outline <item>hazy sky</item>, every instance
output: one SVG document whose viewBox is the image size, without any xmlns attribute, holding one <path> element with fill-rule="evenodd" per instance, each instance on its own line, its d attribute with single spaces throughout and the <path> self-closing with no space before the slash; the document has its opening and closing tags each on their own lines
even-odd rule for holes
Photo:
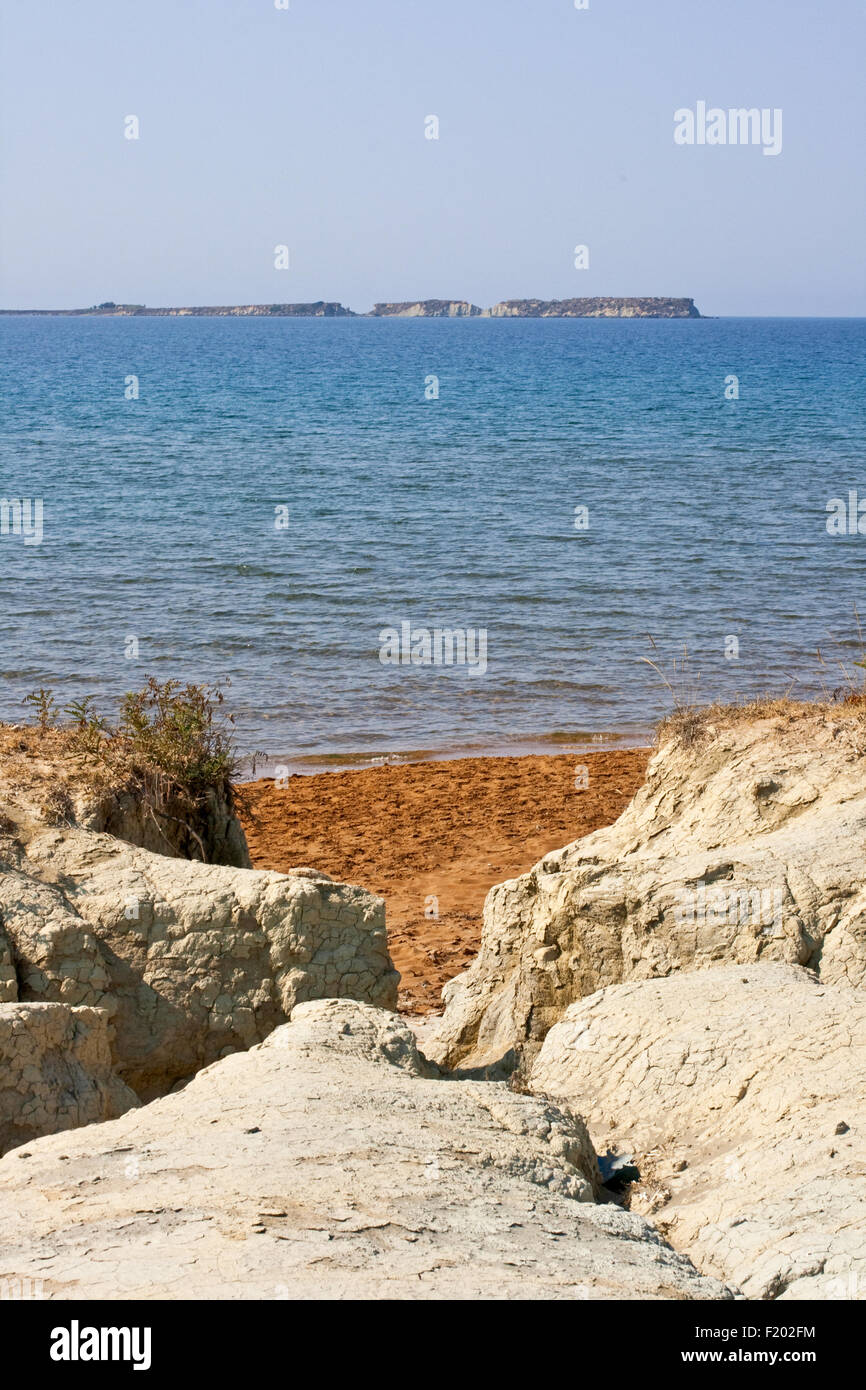
<svg viewBox="0 0 866 1390">
<path fill-rule="evenodd" d="M 484 306 L 506 297 L 613 294 L 690 295 L 709 314 L 866 314 L 863 244 L 866 10 L 861 0 L 594 0 L 582 12 L 569 0 L 291 0 L 288 11 L 264 0 L 4 0 L 0 81 L 0 307 L 77 307 L 108 299 L 157 305 L 339 300 L 362 311 L 379 299 L 468 298 Z M 783 109 L 783 148 L 776 158 L 753 146 L 676 146 L 673 111 L 698 103 Z M 290 270 L 274 269 L 274 246 L 290 247 Z M 590 269 L 573 267 L 577 243 L 590 249 Z M 425 117 L 438 116 L 439 140 L 425 139 Z M 139 117 L 140 139 L 123 136 L 128 115 Z"/>
</svg>

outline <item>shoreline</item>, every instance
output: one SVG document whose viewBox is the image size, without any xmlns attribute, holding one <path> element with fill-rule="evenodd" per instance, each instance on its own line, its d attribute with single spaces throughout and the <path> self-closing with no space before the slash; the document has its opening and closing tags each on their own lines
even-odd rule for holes
<svg viewBox="0 0 866 1390">
<path fill-rule="evenodd" d="M 526 757 L 574 757 L 588 754 L 653 748 L 655 740 L 655 729 L 648 727 L 623 733 L 606 732 L 528 736 L 501 742 L 494 740 L 480 744 L 384 751 L 362 750 L 261 757 L 254 760 L 251 754 L 239 758 L 237 784 L 246 787 L 257 782 L 288 776 L 315 776 L 327 773 L 356 772 L 382 767 L 404 767 L 418 764 L 456 762 L 479 759 L 510 759 Z"/>
<path fill-rule="evenodd" d="M 399 1011 L 419 1017 L 441 1011 L 441 987 L 470 964 L 480 946 L 483 902 L 491 886 L 525 872 L 543 856 L 616 820 L 642 783 L 652 748 L 643 746 L 583 751 L 577 764 L 574 752 L 445 758 L 332 771 L 329 777 L 293 774 L 282 788 L 266 776 L 244 784 L 239 811 L 254 868 L 278 870 L 314 866 L 338 881 L 361 885 L 385 899 L 389 950 L 401 978 Z M 576 778 L 578 766 L 586 769 L 585 777 Z"/>
</svg>

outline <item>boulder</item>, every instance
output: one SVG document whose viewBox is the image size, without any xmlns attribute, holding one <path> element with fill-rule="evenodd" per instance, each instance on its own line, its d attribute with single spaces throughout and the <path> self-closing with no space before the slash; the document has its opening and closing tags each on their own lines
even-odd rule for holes
<svg viewBox="0 0 866 1390">
<path fill-rule="evenodd" d="M 781 703 L 777 712 L 759 716 L 735 709 L 682 721 L 663 737 L 644 784 L 618 821 L 545 858 L 527 874 L 494 887 L 486 899 L 481 951 L 469 969 L 445 986 L 445 1015 L 429 1047 L 443 1066 L 488 1066 L 510 1054 L 530 1064 L 548 1032 L 571 1003 L 611 984 L 703 969 L 727 962 L 779 961 L 811 967 L 825 981 L 862 985 L 866 976 L 866 883 L 863 866 L 866 841 L 866 735 L 860 710 Z"/>
<path fill-rule="evenodd" d="M 492 1084 L 440 1079 L 419 1054 L 410 1031 L 395 1015 L 344 999 L 303 1004 L 262 1044 L 207 1066 L 183 1089 L 106 1124 L 35 1142 L 0 1159 L 0 1279 L 40 1280 L 45 1297 L 63 1299 L 241 1299 L 396 1298 L 717 1299 L 731 1296 L 721 1282 L 698 1275 L 687 1258 L 672 1251 L 643 1217 L 595 1200 L 599 1173 L 584 1125 L 569 1109 Z"/>
<path fill-rule="evenodd" d="M 395 1006 L 398 977 L 388 954 L 382 901 L 361 889 L 336 883 L 327 877 L 252 871 L 169 858 L 74 826 L 33 832 L 15 863 L 0 864 L 0 928 L 11 946 L 19 1000 L 94 1006 L 111 1014 L 114 1060 L 121 1078 L 146 1101 L 226 1053 L 258 1043 L 302 1001 L 322 997 L 352 997 L 383 1007 Z"/>
<path fill-rule="evenodd" d="M 112 1065 L 108 1016 L 103 1010 L 59 1004 L 18 1004 L 0 1004 L 0 1154 L 43 1135 L 114 1118 L 139 1103 L 134 1093 L 115 1075 Z"/>
<path fill-rule="evenodd" d="M 866 992 L 845 983 L 829 985 L 801 967 L 771 963 L 725 967 L 608 987 L 572 1005 L 547 1036 L 530 1074 L 531 1090 L 577 1108 L 586 1119 L 597 1149 L 629 1158 L 642 1175 L 630 1205 L 652 1216 L 677 1249 L 689 1254 L 698 1268 L 738 1287 L 747 1298 L 812 1299 L 866 1297 Z"/>
</svg>

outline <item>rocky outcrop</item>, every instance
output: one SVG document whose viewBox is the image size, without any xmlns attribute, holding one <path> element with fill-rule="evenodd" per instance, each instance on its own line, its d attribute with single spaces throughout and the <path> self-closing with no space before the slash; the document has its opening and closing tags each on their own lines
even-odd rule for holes
<svg viewBox="0 0 866 1390">
<path fill-rule="evenodd" d="M 10 946 L 20 1001 L 60 1002 L 106 1009 L 111 1016 L 114 1060 L 120 1076 L 146 1100 L 224 1054 L 260 1042 L 303 999 L 349 996 L 387 1007 L 395 1006 L 398 977 L 388 954 L 382 901 L 361 889 L 343 885 L 310 871 L 288 874 L 243 870 L 172 859 L 75 827 L 35 832 L 15 862 L 0 866 L 0 971 L 3 936 Z"/>
<path fill-rule="evenodd" d="M 699 1268 L 735 1285 L 750 1299 L 866 1298 L 866 992 L 845 984 L 827 985 L 800 967 L 770 963 L 722 968 L 606 988 L 571 1006 L 547 1037 L 530 1075 L 532 1088 L 580 1110 L 598 1147 L 631 1157 L 643 1178 L 632 1194 L 632 1208 L 649 1212 L 678 1249 L 687 1252 Z"/>
<path fill-rule="evenodd" d="M 178 799 L 167 799 L 157 807 L 149 804 L 137 791 L 113 789 L 100 795 L 79 795 L 73 799 L 74 821 L 84 828 L 102 832 L 159 854 L 242 868 L 252 867 L 243 829 L 232 804 L 222 795 L 211 789 L 196 805 L 189 805 Z"/>
<path fill-rule="evenodd" d="M 0 1004 L 53 1004 L 105 1011 L 107 1043 L 119 1080 L 147 1101 L 221 1056 L 262 1041 L 302 1000 L 348 996 L 386 1007 L 395 1005 L 398 977 L 388 954 L 383 903 L 362 889 L 340 884 L 312 869 L 283 873 L 253 872 L 229 787 L 186 802 L 169 800 L 116 760 L 86 758 L 68 730 L 0 725 Z"/>
<path fill-rule="evenodd" d="M 0 724 L 0 854 L 5 841 L 25 843 L 32 832 L 46 825 L 74 826 L 104 832 L 160 854 L 249 868 L 250 860 L 243 829 L 235 809 L 236 790 L 226 784 L 191 797 L 153 784 L 157 778 L 114 768 L 111 763 L 85 758 L 70 745 L 69 731 Z"/>
<path fill-rule="evenodd" d="M 112 1119 L 138 1104 L 137 1096 L 113 1073 L 108 1016 L 103 1010 L 55 1004 L 0 1004 L 0 1155 L 35 1138 L 87 1124 Z"/>
<path fill-rule="evenodd" d="M 692 298 L 678 298 L 591 297 L 560 300 L 519 299 L 502 301 L 491 308 L 483 311 L 485 317 L 536 317 L 701 318 Z"/>
<path fill-rule="evenodd" d="M 469 970 L 445 986 L 445 1017 L 429 1047 L 436 1060 L 448 1066 L 487 1066 L 511 1052 L 530 1061 L 568 1005 L 608 985 L 732 962 L 781 961 L 811 967 L 826 983 L 866 981 L 866 886 L 862 859 L 866 836 L 866 737 L 860 713 L 827 706 L 784 706 L 760 716 L 730 711 L 666 732 L 648 768 L 646 783 L 617 822 L 547 857 L 527 874 L 494 887 L 486 899 L 481 951 Z"/>
<path fill-rule="evenodd" d="M 567 1110 L 496 1085 L 435 1079 L 416 1050 L 410 1032 L 396 1017 L 346 1000 L 305 1004 L 261 1046 L 217 1062 L 179 1092 L 104 1125 L 32 1143 L 0 1160 L 0 1278 L 39 1279 L 45 1297 L 85 1299 L 184 1298 L 409 1298 L 704 1299 L 728 1296 L 720 1282 L 699 1276 L 687 1258 L 674 1253 L 642 1217 L 593 1200 L 599 1178 L 583 1123 Z"/>
<path fill-rule="evenodd" d="M 433 300 L 409 302 L 377 303 L 368 317 L 469 317 L 480 316 L 482 312 L 480 308 L 466 301 Z"/>
</svg>

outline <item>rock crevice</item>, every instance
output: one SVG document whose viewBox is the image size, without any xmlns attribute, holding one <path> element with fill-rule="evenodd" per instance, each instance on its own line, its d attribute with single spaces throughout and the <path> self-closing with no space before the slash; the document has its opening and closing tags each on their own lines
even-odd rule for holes
<svg viewBox="0 0 866 1390">
<path fill-rule="evenodd" d="M 410 1030 L 393 1015 L 347 999 L 304 1003 L 263 1044 L 205 1067 L 183 1090 L 105 1124 L 59 1137 L 46 1137 L 0 1159 L 0 1277 L 41 1278 L 47 1298 L 265 1298 L 714 1299 L 731 1297 L 723 1282 L 699 1275 L 687 1257 L 674 1252 L 642 1216 L 595 1202 L 596 1160 L 583 1123 L 566 1107 L 509 1092 L 503 1084 L 431 1079 Z"/>
</svg>

